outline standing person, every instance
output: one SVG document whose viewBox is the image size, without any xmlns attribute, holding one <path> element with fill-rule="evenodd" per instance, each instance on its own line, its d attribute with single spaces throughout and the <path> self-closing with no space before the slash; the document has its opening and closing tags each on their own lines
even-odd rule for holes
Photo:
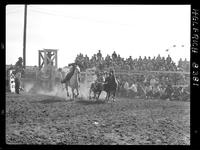
<svg viewBox="0 0 200 150">
<path fill-rule="evenodd" d="M 22 62 L 23 64 L 23 60 L 22 57 L 19 57 L 17 62 L 15 64 L 14 68 L 17 72 L 22 70 L 23 66 Z"/>
<path fill-rule="evenodd" d="M 17 62 L 16 62 L 14 67 L 15 73 L 14 71 L 15 74 L 19 72 L 20 74 L 24 74 L 23 60 L 22 57 L 19 57 Z M 21 77 L 21 76 L 20 75 L 20 77 Z"/>
<path fill-rule="evenodd" d="M 21 75 L 18 71 L 15 75 L 15 91 L 18 95 L 19 94 L 21 82 L 20 78 L 22 77 L 20 77 Z"/>
<path fill-rule="evenodd" d="M 14 67 L 15 71 L 13 73 L 15 76 L 15 90 L 18 95 L 19 93 L 20 88 L 22 90 L 24 89 L 21 87 L 22 83 L 21 78 L 22 73 L 24 73 L 23 63 L 22 65 L 23 61 L 22 57 L 19 57 L 17 62 L 16 62 Z"/>
</svg>

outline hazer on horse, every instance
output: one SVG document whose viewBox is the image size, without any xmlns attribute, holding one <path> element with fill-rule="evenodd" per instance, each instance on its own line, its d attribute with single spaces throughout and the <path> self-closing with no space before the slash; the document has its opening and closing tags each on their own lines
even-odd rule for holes
<svg viewBox="0 0 200 150">
<path fill-rule="evenodd" d="M 106 97 L 106 98 L 108 102 L 111 95 L 112 95 L 113 102 L 114 100 L 115 102 L 115 98 L 116 92 L 118 88 L 118 84 L 119 84 L 117 80 L 113 69 L 110 69 L 109 75 L 110 76 L 106 77 L 105 81 L 104 90 L 105 90 L 107 94 Z"/>
<path fill-rule="evenodd" d="M 94 98 L 99 99 L 99 97 L 102 91 L 105 91 L 107 93 L 106 96 L 106 100 L 108 101 L 110 97 L 111 94 L 114 102 L 115 98 L 116 92 L 118 88 L 118 81 L 115 76 L 114 71 L 111 69 L 109 74 L 105 73 L 104 72 L 105 79 L 103 79 L 103 75 L 100 75 L 98 79 L 93 83 L 91 84 L 89 96 L 91 99 L 91 92 L 95 93 L 94 94 Z M 97 93 L 97 98 L 96 96 Z"/>
<path fill-rule="evenodd" d="M 73 99 L 79 95 L 80 79 L 80 69 L 78 65 L 76 64 L 78 63 L 72 63 L 67 66 L 69 67 L 64 67 L 61 71 L 60 69 L 61 75 L 61 79 L 62 77 L 61 83 L 66 85 L 65 86 L 67 92 L 67 96 L 69 96 L 68 87 L 71 87 L 72 93 L 72 95 Z M 75 89 L 77 94 L 74 93 L 74 91 Z"/>
</svg>

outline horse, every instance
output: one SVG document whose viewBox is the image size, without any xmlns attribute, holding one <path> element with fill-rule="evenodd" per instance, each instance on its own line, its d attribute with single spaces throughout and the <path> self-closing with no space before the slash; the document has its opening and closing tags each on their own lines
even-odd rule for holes
<svg viewBox="0 0 200 150">
<path fill-rule="evenodd" d="M 105 79 L 104 91 L 105 90 L 107 94 L 106 97 L 106 99 L 108 102 L 111 94 L 112 96 L 113 101 L 115 101 L 115 95 L 119 84 L 117 80 L 116 79 L 114 72 L 113 73 L 109 73 L 111 74 Z"/>
<path fill-rule="evenodd" d="M 80 68 L 76 65 L 75 65 L 68 67 L 64 67 L 64 68 L 60 70 L 62 79 L 61 82 L 61 83 L 66 85 L 65 86 L 67 92 L 67 96 L 69 96 L 68 87 L 71 87 L 72 93 L 72 97 L 73 99 L 79 95 L 80 79 Z M 75 96 L 74 90 L 76 89 L 77 94 Z"/>
</svg>

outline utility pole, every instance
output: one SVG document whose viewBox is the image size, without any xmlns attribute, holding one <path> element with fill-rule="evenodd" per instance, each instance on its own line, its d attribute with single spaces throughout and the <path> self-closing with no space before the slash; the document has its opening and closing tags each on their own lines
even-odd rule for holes
<svg viewBox="0 0 200 150">
<path fill-rule="evenodd" d="M 24 16 L 24 28 L 23 41 L 23 65 L 25 69 L 26 66 L 26 32 L 27 18 L 27 6 L 25 3 Z"/>
</svg>

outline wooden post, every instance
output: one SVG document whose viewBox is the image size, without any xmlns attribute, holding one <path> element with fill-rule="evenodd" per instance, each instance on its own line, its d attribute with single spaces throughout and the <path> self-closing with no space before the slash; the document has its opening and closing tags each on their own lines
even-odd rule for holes
<svg viewBox="0 0 200 150">
<path fill-rule="evenodd" d="M 38 67 L 40 68 L 41 63 L 40 58 L 40 50 L 37 52 L 39 52 L 38 55 Z"/>
<path fill-rule="evenodd" d="M 46 50 L 44 50 L 44 67 L 48 66 L 47 65 L 47 57 Z"/>
<path fill-rule="evenodd" d="M 24 14 L 24 29 L 23 42 L 23 65 L 25 69 L 26 66 L 26 32 L 27 18 L 27 5 L 25 5 Z"/>
<path fill-rule="evenodd" d="M 57 51 L 55 51 L 55 66 L 57 69 Z"/>
</svg>

